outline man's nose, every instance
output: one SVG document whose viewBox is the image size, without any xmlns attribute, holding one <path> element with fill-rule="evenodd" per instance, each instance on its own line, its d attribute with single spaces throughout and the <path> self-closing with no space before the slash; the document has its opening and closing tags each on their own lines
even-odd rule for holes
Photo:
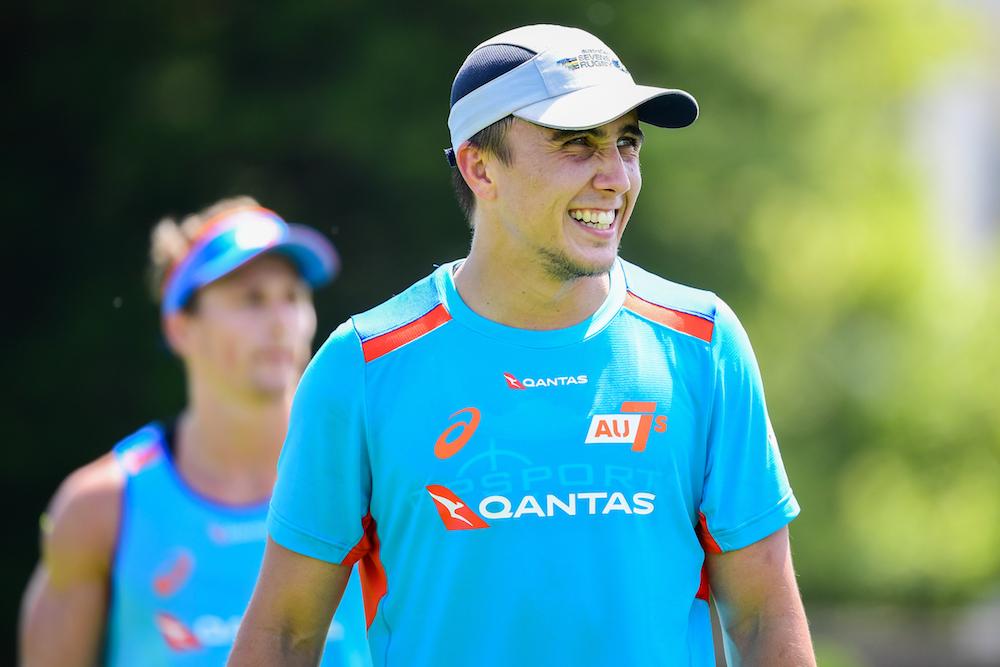
<svg viewBox="0 0 1000 667">
<path fill-rule="evenodd" d="M 275 337 L 283 337 L 294 327 L 298 318 L 298 310 L 295 303 L 283 299 L 276 301 L 269 306 L 268 313 L 272 331 Z"/>
<path fill-rule="evenodd" d="M 594 188 L 620 194 L 627 192 L 631 187 L 631 181 L 628 167 L 617 149 L 613 149 L 601 153 L 599 168 L 594 178 Z"/>
</svg>

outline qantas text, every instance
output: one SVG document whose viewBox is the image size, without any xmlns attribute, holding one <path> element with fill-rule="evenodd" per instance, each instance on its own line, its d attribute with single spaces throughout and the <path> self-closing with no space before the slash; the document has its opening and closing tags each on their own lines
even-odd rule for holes
<svg viewBox="0 0 1000 667">
<path fill-rule="evenodd" d="M 525 495 L 518 500 L 499 495 L 492 495 L 485 498 L 479 504 L 479 514 L 486 519 L 517 519 L 527 515 L 541 517 L 551 517 L 559 515 L 607 515 L 615 513 L 643 515 L 651 514 L 654 510 L 655 494 L 647 492 L 636 492 L 629 497 L 624 493 L 616 491 L 612 492 L 577 492 L 564 495 L 548 494 L 544 496 Z"/>
</svg>

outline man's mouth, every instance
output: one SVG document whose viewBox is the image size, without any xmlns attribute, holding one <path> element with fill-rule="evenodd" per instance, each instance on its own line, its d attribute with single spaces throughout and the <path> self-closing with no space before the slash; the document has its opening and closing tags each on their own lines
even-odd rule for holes
<svg viewBox="0 0 1000 667">
<path fill-rule="evenodd" d="M 568 212 L 571 217 L 589 227 L 600 230 L 605 230 L 610 229 L 617 215 L 617 209 L 600 209 L 584 208 L 582 209 L 572 209 Z"/>
</svg>

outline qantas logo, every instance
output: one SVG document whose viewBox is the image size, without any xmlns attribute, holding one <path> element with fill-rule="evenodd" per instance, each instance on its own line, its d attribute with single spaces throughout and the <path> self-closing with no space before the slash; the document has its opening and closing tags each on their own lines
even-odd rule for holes
<svg viewBox="0 0 1000 667">
<path fill-rule="evenodd" d="M 160 612 L 153 617 L 157 627 L 169 648 L 175 651 L 182 652 L 197 650 L 201 648 L 201 644 L 195 635 L 177 618 L 164 612 Z"/>
<path fill-rule="evenodd" d="M 503 376 L 507 384 L 510 389 L 518 390 L 588 384 L 588 375 L 548 377 L 533 378 L 529 377 L 520 379 L 509 373 L 504 372 Z"/>
<path fill-rule="evenodd" d="M 230 545 L 264 541 L 267 535 L 266 521 L 254 521 L 252 522 L 230 523 L 210 523 L 207 530 L 209 538 L 217 545 Z"/>
<path fill-rule="evenodd" d="M 230 647 L 235 640 L 243 618 L 238 615 L 223 617 L 212 614 L 207 614 L 196 617 L 191 623 L 190 629 L 185 623 L 167 612 L 160 612 L 154 615 L 154 621 L 168 647 L 175 652 L 188 652 L 195 651 L 208 647 Z M 343 625 L 335 619 L 331 623 L 326 637 L 328 641 L 339 641 L 344 639 L 346 633 Z"/>
<path fill-rule="evenodd" d="M 454 418 L 460 415 L 468 416 L 466 419 L 460 419 L 446 429 L 437 439 L 434 446 L 434 454 L 440 459 L 445 459 L 455 455 L 468 443 L 478 427 L 480 422 L 480 411 L 474 407 L 468 407 L 452 414 L 450 418 Z M 456 431 L 457 437 L 451 438 Z"/>
<path fill-rule="evenodd" d="M 186 584 L 194 568 L 194 559 L 191 553 L 185 549 L 181 549 L 168 563 L 157 572 L 153 579 L 153 589 L 160 597 L 172 596 Z"/>
<path fill-rule="evenodd" d="M 509 373 L 504 372 L 503 375 L 510 389 L 521 390 L 525 389 L 525 387 L 516 377 Z"/>
<path fill-rule="evenodd" d="M 622 414 L 599 414 L 592 417 L 585 444 L 631 444 L 632 451 L 640 452 L 645 450 L 651 430 L 661 433 L 667 430 L 667 415 L 655 415 L 656 402 L 645 402 L 627 401 L 622 403 L 621 410 Z"/>
<path fill-rule="evenodd" d="M 479 516 L 472 512 L 465 503 L 446 487 L 439 485 L 430 485 L 426 487 L 437 508 L 441 518 L 448 530 L 464 530 L 485 528 L 490 526 Z"/>
<path fill-rule="evenodd" d="M 525 516 L 548 518 L 560 515 L 567 516 L 585 515 L 590 516 L 608 515 L 616 513 L 628 515 L 648 515 L 654 511 L 655 494 L 648 492 L 639 492 L 628 495 L 619 491 L 608 492 L 598 491 L 569 493 L 564 495 L 548 494 L 544 496 L 526 495 L 518 499 L 502 495 L 492 495 L 485 498 L 479 503 L 477 515 L 465 503 L 446 487 L 439 485 L 431 485 L 426 487 L 447 530 L 466 530 L 490 527 L 482 517 L 493 520 L 519 519 Z"/>
<path fill-rule="evenodd" d="M 527 515 L 550 518 L 559 515 L 575 516 L 579 514 L 592 516 L 616 513 L 642 515 L 651 514 L 654 510 L 655 494 L 647 492 L 638 492 L 628 496 L 622 492 L 577 492 L 564 495 L 548 494 L 541 498 L 531 495 L 525 495 L 519 501 L 500 495 L 494 495 L 484 498 L 479 505 L 479 511 L 485 517 L 492 520 L 503 519 L 517 519 Z"/>
</svg>

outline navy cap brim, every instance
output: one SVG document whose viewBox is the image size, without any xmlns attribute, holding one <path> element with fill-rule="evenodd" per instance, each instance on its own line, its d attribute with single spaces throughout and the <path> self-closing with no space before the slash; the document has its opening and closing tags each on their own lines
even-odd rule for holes
<svg viewBox="0 0 1000 667">
<path fill-rule="evenodd" d="M 618 86 L 594 86 L 573 91 L 560 96 L 547 99 L 517 110 L 513 115 L 536 124 L 557 129 L 589 129 L 610 122 L 634 109 L 638 110 L 639 120 L 659 127 L 670 128 L 681 128 L 692 124 L 698 117 L 698 104 L 687 91 L 630 84 Z"/>
</svg>

